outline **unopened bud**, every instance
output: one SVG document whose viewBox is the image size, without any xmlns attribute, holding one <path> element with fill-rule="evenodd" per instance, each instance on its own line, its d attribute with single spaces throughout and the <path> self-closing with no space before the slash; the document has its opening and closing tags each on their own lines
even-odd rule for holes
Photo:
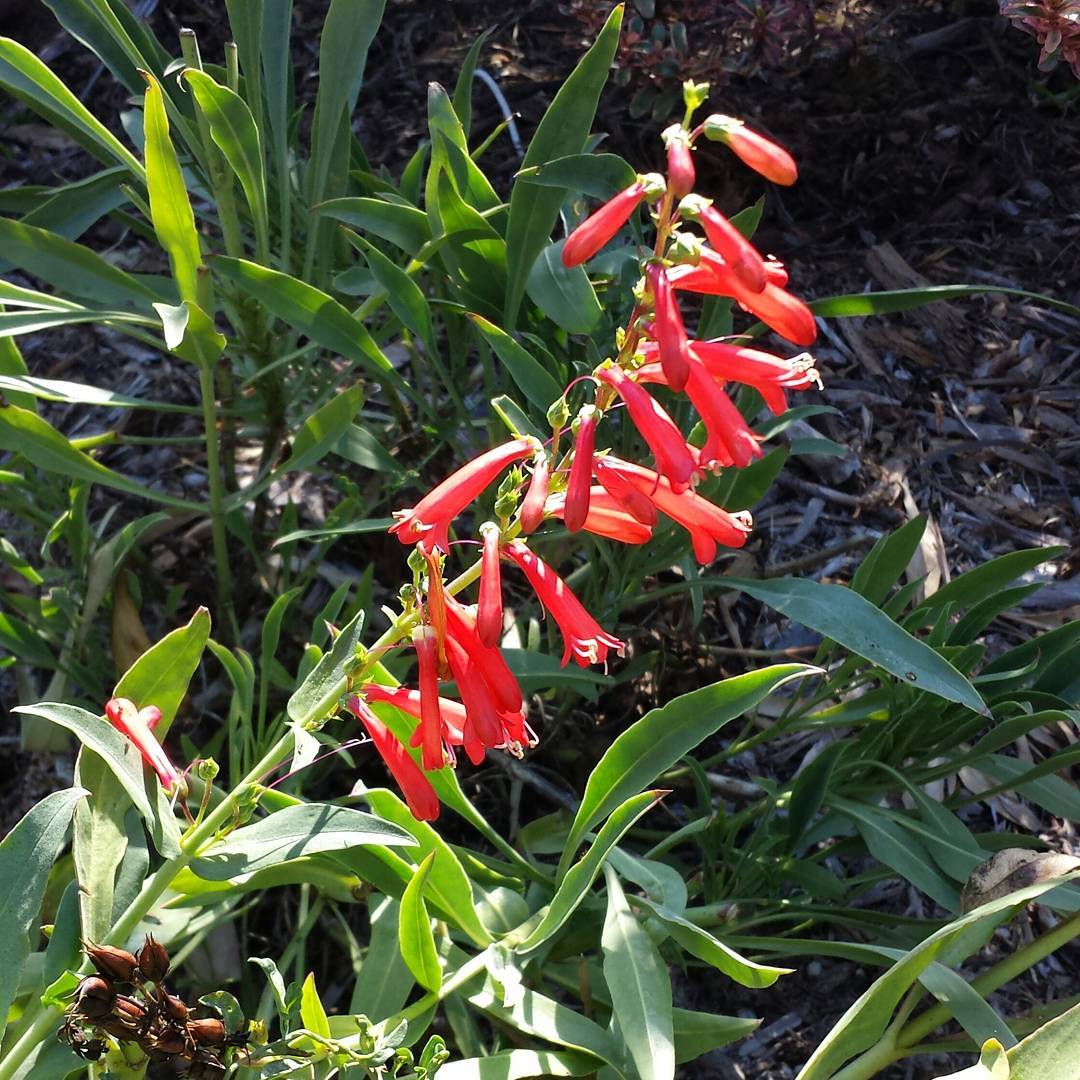
<svg viewBox="0 0 1080 1080">
<path fill-rule="evenodd" d="M 156 984 L 163 981 L 170 967 L 170 962 L 167 950 L 150 935 L 147 935 L 143 945 L 136 955 L 139 970 L 143 977 Z"/>
<path fill-rule="evenodd" d="M 111 1014 L 118 998 L 112 984 L 105 979 L 97 976 L 88 976 L 80 982 L 77 993 L 76 1012 L 89 1019 L 103 1018 Z"/>
<path fill-rule="evenodd" d="M 565 396 L 561 396 L 552 403 L 547 412 L 547 419 L 553 431 L 560 431 L 567 426 L 570 418 L 570 409 Z"/>
<path fill-rule="evenodd" d="M 684 104 L 691 114 L 703 105 L 708 97 L 710 86 L 709 82 L 695 83 L 691 79 L 683 82 L 683 96 Z"/>
<path fill-rule="evenodd" d="M 100 974 L 108 979 L 124 982 L 130 982 L 134 976 L 137 965 L 136 957 L 126 950 L 112 946 L 85 944 L 84 949 L 86 954 Z"/>
<path fill-rule="evenodd" d="M 218 774 L 220 770 L 218 763 L 212 758 L 200 759 L 196 766 L 196 774 L 200 780 L 206 783 L 212 783 Z"/>
</svg>

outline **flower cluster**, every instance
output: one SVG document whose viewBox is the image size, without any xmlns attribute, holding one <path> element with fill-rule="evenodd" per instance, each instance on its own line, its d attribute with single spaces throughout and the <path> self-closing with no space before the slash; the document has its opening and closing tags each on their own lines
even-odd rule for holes
<svg viewBox="0 0 1080 1080">
<path fill-rule="evenodd" d="M 678 295 L 685 292 L 730 297 L 781 335 L 803 347 L 815 341 L 817 325 L 809 308 L 786 289 L 788 275 L 779 261 L 763 255 L 710 201 L 695 194 L 694 146 L 701 137 L 724 143 L 745 163 L 775 184 L 795 183 L 796 164 L 783 148 L 733 118 L 714 115 L 692 131 L 680 123 L 666 129 L 667 175 L 642 175 L 588 217 L 564 242 L 562 257 L 568 268 L 586 262 L 618 234 L 639 207 L 649 206 L 656 225 L 656 246 L 646 259 L 630 323 L 620 335 L 618 354 L 602 363 L 587 381 L 592 391 L 571 422 L 570 386 L 548 412 L 553 434 L 548 444 L 525 434 L 487 451 L 448 476 L 413 507 L 397 511 L 390 532 L 413 549 L 414 585 L 405 589 L 403 618 L 417 657 L 417 690 L 367 681 L 354 688 L 348 707 L 359 718 L 418 819 L 434 820 L 440 801 L 428 775 L 453 762 L 459 746 L 474 764 L 493 748 L 519 754 L 536 739 L 526 720 L 524 696 L 499 647 L 503 631 L 502 572 L 505 563 L 521 572 L 563 635 L 563 663 L 604 664 L 612 651 L 622 655 L 625 643 L 602 628 L 555 570 L 538 556 L 527 540 L 547 519 L 558 518 L 571 534 L 582 530 L 626 544 L 646 543 L 662 514 L 687 530 L 698 562 L 710 563 L 719 547 L 743 546 L 752 526 L 748 514 L 728 512 L 695 490 L 703 477 L 722 468 L 746 466 L 761 455 L 760 441 L 724 388 L 734 382 L 755 388 L 774 414 L 786 409 L 786 393 L 819 384 L 813 359 L 804 352 L 790 360 L 731 340 L 694 340 L 686 330 Z M 474 570 L 447 584 L 443 572 L 454 521 L 507 470 L 513 470 L 500 488 L 495 517 L 479 529 L 481 557 Z M 648 447 L 655 467 L 624 461 L 598 445 L 598 427 L 605 414 L 620 404 Z M 701 446 L 691 444 L 648 385 L 687 395 L 706 432 Z M 375 711 L 386 705 L 416 720 L 408 749 Z M 479 579 L 476 605 L 466 606 L 454 595 Z M 442 695 L 441 684 L 453 680 L 458 699 Z M 688 222 L 700 226 L 704 241 L 685 229 Z M 689 111 L 692 96 L 705 88 L 687 85 Z"/>
<path fill-rule="evenodd" d="M 1069 64 L 1074 74 L 1080 79 L 1080 0 L 1000 0 L 1000 12 L 1012 21 L 1014 25 L 1035 37 L 1041 48 L 1038 66 L 1044 70 L 1052 66 L 1059 57 Z"/>
</svg>

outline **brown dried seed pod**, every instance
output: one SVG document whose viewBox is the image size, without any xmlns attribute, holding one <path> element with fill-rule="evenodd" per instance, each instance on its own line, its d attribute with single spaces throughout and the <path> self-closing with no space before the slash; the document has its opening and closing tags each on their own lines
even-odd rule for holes
<svg viewBox="0 0 1080 1080">
<path fill-rule="evenodd" d="M 204 1050 L 200 1050 L 194 1055 L 188 1070 L 189 1080 L 222 1080 L 226 1072 L 224 1064 L 215 1056 Z"/>
<path fill-rule="evenodd" d="M 156 984 L 160 983 L 165 977 L 170 967 L 170 960 L 167 950 L 150 935 L 147 935 L 143 945 L 136 955 L 138 968 L 143 977 Z"/>
<path fill-rule="evenodd" d="M 189 1045 L 189 1041 L 182 1029 L 170 1025 L 155 1037 L 152 1048 L 158 1052 L 171 1056 L 175 1056 L 185 1053 Z"/>
<path fill-rule="evenodd" d="M 107 1017 L 112 1013 L 117 997 L 115 989 L 109 981 L 99 976 L 88 976 L 82 980 L 78 987 L 75 1010 L 80 1015 L 90 1019 L 97 1019 Z"/>
<path fill-rule="evenodd" d="M 119 995 L 116 999 L 113 1011 L 113 1015 L 121 1019 L 137 1023 L 145 1018 L 147 1010 L 142 1004 L 129 997 Z"/>
<path fill-rule="evenodd" d="M 218 1046 L 226 1044 L 227 1034 L 223 1021 L 215 1018 L 206 1018 L 188 1021 L 187 1030 L 191 1037 L 199 1044 L 205 1046 Z"/>
<path fill-rule="evenodd" d="M 84 949 L 88 957 L 100 973 L 107 978 L 123 982 L 129 982 L 133 979 L 137 965 L 136 957 L 126 950 L 111 946 L 85 943 Z"/>
<path fill-rule="evenodd" d="M 161 995 L 160 1004 L 162 1013 L 170 1020 L 184 1023 L 189 1017 L 189 1010 L 183 1000 L 176 996 L 163 991 Z"/>
</svg>

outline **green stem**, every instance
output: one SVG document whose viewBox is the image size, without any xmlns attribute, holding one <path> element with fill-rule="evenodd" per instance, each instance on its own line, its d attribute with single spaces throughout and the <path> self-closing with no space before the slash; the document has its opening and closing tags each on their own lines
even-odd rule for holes
<svg viewBox="0 0 1080 1080">
<path fill-rule="evenodd" d="M 204 363 L 199 369 L 200 390 L 204 420 L 211 521 L 217 585 L 218 609 L 231 625 L 235 623 L 232 605 L 232 585 L 228 551 L 224 503 L 224 486 L 219 455 L 216 402 L 216 391 L 213 367 Z"/>
</svg>

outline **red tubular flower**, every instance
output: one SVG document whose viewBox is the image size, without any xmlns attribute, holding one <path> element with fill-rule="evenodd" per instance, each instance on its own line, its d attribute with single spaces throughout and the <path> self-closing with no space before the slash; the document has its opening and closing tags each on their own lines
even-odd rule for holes
<svg viewBox="0 0 1080 1080">
<path fill-rule="evenodd" d="M 785 288 L 789 282 L 789 275 L 783 263 L 772 257 L 765 259 L 765 268 L 768 281 L 780 288 Z"/>
<path fill-rule="evenodd" d="M 704 132 L 708 138 L 723 142 L 749 167 L 772 182 L 785 186 L 791 186 L 796 182 L 798 175 L 796 163 L 788 152 L 770 139 L 746 127 L 742 121 L 718 114 L 707 118 L 703 125 Z"/>
<path fill-rule="evenodd" d="M 463 702 L 466 720 L 463 729 L 463 747 L 471 762 L 475 765 L 483 761 L 486 748 L 498 748 L 505 745 L 505 739 L 497 708 L 492 698 L 491 692 L 476 666 L 456 640 L 448 644 L 448 659 Z"/>
<path fill-rule="evenodd" d="M 595 486 L 591 489 L 589 513 L 584 524 L 584 531 L 626 544 L 642 544 L 651 539 L 652 529 L 630 513 L 620 501 L 612 497 L 604 487 Z M 558 493 L 549 497 L 546 511 L 557 517 L 562 517 L 565 501 L 565 493 Z"/>
<path fill-rule="evenodd" d="M 473 617 L 452 597 L 448 597 L 448 636 L 461 647 L 476 666 L 491 692 L 492 698 L 499 712 L 515 712 L 521 710 L 523 699 L 519 685 L 498 649 L 484 646 L 477 634 Z"/>
<path fill-rule="evenodd" d="M 694 341 L 691 346 L 692 355 L 702 363 L 712 377 L 719 381 L 733 381 L 752 386 L 760 393 L 766 404 L 775 415 L 781 414 L 787 406 L 784 390 L 804 390 L 822 384 L 813 358 L 808 352 L 786 360 L 767 352 L 718 341 Z"/>
<path fill-rule="evenodd" d="M 769 279 L 765 260 L 749 240 L 722 214 L 711 205 L 704 205 L 700 211 L 700 220 L 709 242 L 725 261 L 744 287 L 755 293 L 761 292 Z"/>
<path fill-rule="evenodd" d="M 667 149 L 667 166 L 668 188 L 675 198 L 680 198 L 688 194 L 693 190 L 697 178 L 687 132 L 678 123 L 668 128 L 662 133 Z"/>
<path fill-rule="evenodd" d="M 700 265 L 673 268 L 670 277 L 674 288 L 710 294 L 733 297 L 745 308 L 783 336 L 803 346 L 809 346 L 817 337 L 817 328 L 813 314 L 804 302 L 771 282 L 767 282 L 763 290 L 756 293 L 746 288 L 724 260 L 717 254 L 706 249 L 702 251 Z"/>
<path fill-rule="evenodd" d="M 374 683 L 364 683 L 358 691 L 368 702 L 388 704 L 418 720 L 422 719 L 421 698 L 419 691 L 402 686 L 390 687 Z M 464 708 L 459 702 L 443 697 L 438 697 L 438 704 L 444 739 L 451 746 L 462 746 L 465 717 Z M 419 748 L 422 738 L 422 729 L 417 725 L 409 745 Z"/>
<path fill-rule="evenodd" d="M 563 580 L 546 564 L 521 542 L 514 542 L 506 547 L 506 554 L 525 574 L 542 604 L 556 621 L 564 639 L 564 652 L 561 663 L 565 666 L 571 655 L 580 666 L 585 667 L 592 663 L 605 663 L 609 651 L 613 649 L 623 656 L 625 646 L 622 641 L 605 632 L 580 603 Z"/>
<path fill-rule="evenodd" d="M 586 405 L 579 411 L 573 458 L 566 489 L 563 519 L 567 529 L 573 533 L 582 529 L 588 515 L 592 469 L 592 460 L 595 448 L 595 435 L 599 411 L 592 405 Z"/>
<path fill-rule="evenodd" d="M 393 512 L 396 522 L 388 531 L 396 535 L 402 544 L 413 544 L 420 542 L 427 551 L 436 549 L 448 550 L 448 531 L 451 521 L 483 491 L 506 467 L 534 453 L 536 449 L 536 439 L 526 436 L 506 443 L 485 452 L 449 476 L 413 507 Z"/>
<path fill-rule="evenodd" d="M 594 473 L 601 486 L 614 501 L 637 521 L 651 530 L 656 524 L 658 517 L 656 508 L 649 498 L 632 485 L 622 474 L 608 467 L 604 455 L 594 459 Z"/>
<path fill-rule="evenodd" d="M 479 528 L 483 542 L 480 584 L 476 624 L 477 634 L 481 642 L 488 647 L 498 646 L 501 637 L 503 620 L 503 610 L 501 586 L 500 552 L 501 536 L 498 526 L 492 522 L 487 522 Z"/>
<path fill-rule="evenodd" d="M 545 452 L 541 449 L 534 459 L 532 476 L 519 514 L 519 523 L 523 534 L 532 533 L 541 524 L 548 495 L 550 478 L 550 464 Z"/>
<path fill-rule="evenodd" d="M 718 544 L 734 548 L 742 547 L 752 527 L 748 513 L 729 513 L 693 491 L 675 492 L 664 477 L 647 468 L 607 455 L 605 462 L 607 467 L 618 472 L 653 501 L 657 508 L 689 531 L 695 556 L 702 565 L 711 562 L 715 556 Z"/>
<path fill-rule="evenodd" d="M 439 799 L 431 783 L 396 736 L 378 719 L 364 701 L 354 696 L 349 700 L 348 707 L 362 722 L 376 748 L 401 791 L 410 811 L 417 820 L 430 822 L 438 819 L 440 808 Z"/>
<path fill-rule="evenodd" d="M 427 606 L 428 620 L 435 633 L 439 678 L 446 678 L 446 662 L 445 651 L 446 627 L 445 594 L 440 557 L 434 552 L 422 552 L 428 569 Z"/>
<path fill-rule="evenodd" d="M 592 257 L 615 236 L 646 196 L 647 189 L 643 180 L 638 180 L 606 202 L 569 234 L 563 246 L 562 253 L 563 264 L 568 268 L 582 264 Z"/>
<path fill-rule="evenodd" d="M 688 487 L 697 464 L 678 427 L 662 407 L 642 388 L 617 367 L 603 367 L 596 372 L 596 377 L 612 386 L 622 398 L 633 421 L 655 457 L 659 471 L 670 481 L 673 491 L 683 491 Z"/>
<path fill-rule="evenodd" d="M 663 268 L 654 264 L 648 268 L 648 276 L 654 299 L 655 317 L 655 336 L 659 343 L 659 355 L 670 386 L 676 392 L 682 391 L 689 376 L 689 357 L 686 331 L 675 295 L 667 274 Z"/>
<path fill-rule="evenodd" d="M 418 676 L 421 711 L 420 731 L 423 769 L 430 771 L 442 768 L 444 764 L 443 731 L 439 704 L 436 638 L 435 633 L 430 626 L 420 626 L 413 630 L 412 638 L 418 658 Z"/>
<path fill-rule="evenodd" d="M 146 764 L 156 773 L 165 791 L 171 791 L 179 781 L 179 774 L 152 733 L 152 729 L 162 720 L 160 710 L 155 706 L 148 706 L 140 710 L 127 698 L 112 698 L 106 703 L 105 712 L 108 719 L 138 750 Z"/>
</svg>

